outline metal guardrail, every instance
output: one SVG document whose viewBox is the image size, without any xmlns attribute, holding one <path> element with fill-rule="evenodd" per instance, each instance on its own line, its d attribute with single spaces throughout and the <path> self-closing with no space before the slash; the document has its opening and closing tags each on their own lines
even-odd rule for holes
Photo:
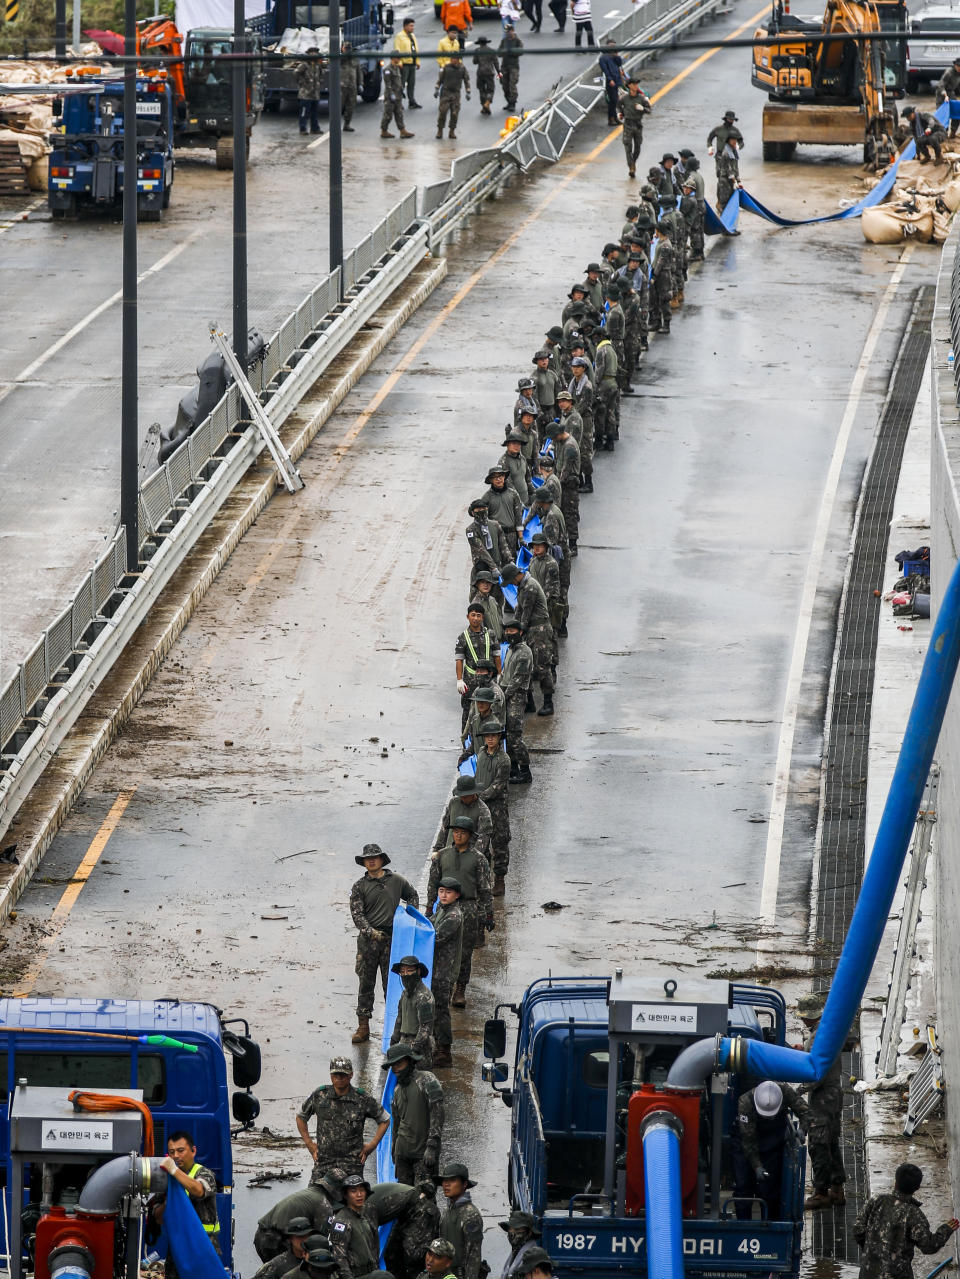
<svg viewBox="0 0 960 1279">
<path fill-rule="evenodd" d="M 130 578 L 124 573 L 122 528 L 64 610 L 0 692 L 0 836 L 120 651 L 239 479 L 264 447 L 257 431 L 243 419 L 240 393 L 232 384 L 210 415 L 157 471 L 144 480 L 140 491 L 141 573 Z M 282 324 L 252 380 L 278 427 L 321 373 L 430 249 L 457 228 L 469 213 L 519 169 L 526 170 L 537 160 L 557 161 L 579 123 L 603 95 L 592 59 L 588 68 L 527 117 L 499 146 L 469 153 L 453 161 L 450 178 L 423 189 L 417 218 L 417 191 L 413 188 L 345 258 L 342 270 L 344 303 L 338 303 L 338 275 L 325 276 Z M 602 36 L 637 45 L 697 26 L 722 6 L 722 0 L 645 0 Z M 639 48 L 624 61 L 629 71 L 659 53 Z"/>
<path fill-rule="evenodd" d="M 73 598 L 0 692 L 0 835 L 8 827 L 19 806 L 97 686 L 89 667 L 101 667 L 102 649 L 110 643 L 115 658 L 120 630 L 129 638 L 147 610 L 128 608 L 149 575 L 152 580 L 151 603 L 169 579 L 168 562 L 180 563 L 230 491 L 263 447 L 258 432 L 243 419 L 243 404 L 237 387 L 232 384 L 207 418 L 140 487 L 140 577 L 126 575 L 123 530 L 118 531 Z M 308 388 L 426 253 L 426 229 L 416 226 L 416 191 L 414 187 L 346 257 L 345 303 L 340 303 L 338 273 L 323 277 L 272 338 L 265 359 L 250 378 L 279 427 Z M 166 566 L 160 584 L 151 572 L 162 551 Z"/>
</svg>

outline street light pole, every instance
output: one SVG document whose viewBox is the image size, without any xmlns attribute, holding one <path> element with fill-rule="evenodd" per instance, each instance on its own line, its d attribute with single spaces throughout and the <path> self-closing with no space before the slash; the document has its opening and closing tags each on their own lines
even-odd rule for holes
<svg viewBox="0 0 960 1279">
<path fill-rule="evenodd" d="M 120 481 L 121 485 L 120 519 L 125 528 L 127 572 L 134 573 L 139 569 L 138 504 L 138 401 L 137 264 L 137 191 L 138 181 L 136 98 L 137 80 L 136 43 L 136 0 L 125 0 L 123 181 L 122 198 L 123 227 L 122 236 L 122 352 Z"/>
<path fill-rule="evenodd" d="M 55 7 L 55 57 L 60 62 L 65 61 L 66 55 L 66 0 L 56 0 Z"/>
<path fill-rule="evenodd" d="M 328 96 L 330 141 L 329 172 L 329 263 L 331 273 L 341 267 L 339 295 L 342 301 L 343 293 L 342 267 L 343 263 L 343 183 L 342 158 L 340 0 L 329 0 L 329 54 Z"/>
<path fill-rule="evenodd" d="M 233 129 L 233 348 L 241 368 L 246 374 L 248 351 L 246 163 L 247 156 L 246 117 L 247 65 L 241 56 L 233 64 L 232 99 Z M 242 55 L 246 50 L 244 0 L 234 0 L 234 54 Z"/>
</svg>

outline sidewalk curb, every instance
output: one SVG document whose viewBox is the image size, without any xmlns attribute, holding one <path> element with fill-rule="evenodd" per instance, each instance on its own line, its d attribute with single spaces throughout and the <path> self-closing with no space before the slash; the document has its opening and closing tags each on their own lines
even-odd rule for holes
<svg viewBox="0 0 960 1279">
<path fill-rule="evenodd" d="M 212 520 L 100 687 L 89 702 L 8 829 L 9 840 L 16 843 L 19 866 L 4 863 L 0 872 L 0 922 L 8 918 L 92 773 L 120 731 L 149 682 L 233 552 L 279 486 L 277 470 L 254 463 Z M 327 369 L 303 401 L 311 407 L 305 422 L 296 411 L 280 433 L 294 460 L 298 459 L 373 362 L 447 275 L 447 260 L 427 257 L 399 286 L 345 350 Z"/>
</svg>

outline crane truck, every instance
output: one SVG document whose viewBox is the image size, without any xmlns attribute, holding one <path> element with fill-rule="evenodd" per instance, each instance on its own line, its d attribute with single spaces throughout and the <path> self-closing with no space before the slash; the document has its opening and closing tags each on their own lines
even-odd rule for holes
<svg viewBox="0 0 960 1279">
<path fill-rule="evenodd" d="M 768 94 L 761 127 L 764 160 L 790 160 L 798 144 L 855 145 L 863 148 L 864 164 L 873 169 L 886 165 L 895 153 L 893 137 L 897 121 L 896 101 L 905 95 L 906 69 L 904 40 L 892 37 L 906 33 L 906 7 L 903 0 L 828 0 L 822 20 L 808 20 L 791 14 L 781 0 L 774 0 L 768 23 L 754 32 L 751 83 Z M 843 35 L 852 38 L 823 40 Z"/>
</svg>

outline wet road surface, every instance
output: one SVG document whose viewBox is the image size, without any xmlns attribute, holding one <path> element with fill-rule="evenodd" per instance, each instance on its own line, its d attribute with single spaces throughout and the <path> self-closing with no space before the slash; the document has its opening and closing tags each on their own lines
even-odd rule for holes
<svg viewBox="0 0 960 1279">
<path fill-rule="evenodd" d="M 458 718 L 452 651 L 467 600 L 466 507 L 497 455 L 515 384 L 585 264 L 619 227 L 630 195 L 619 144 L 597 122 L 556 168 L 512 188 L 449 247 L 450 277 L 364 377 L 303 458 L 304 492 L 271 502 L 207 596 L 54 843 L 5 937 L 0 976 L 5 990 L 199 998 L 248 1017 L 264 1047 L 263 1123 L 290 1134 L 296 1105 L 325 1075 L 330 1054 L 346 1050 L 355 1021 L 354 931 L 346 904 L 360 846 L 371 839 L 389 850 L 397 870 L 422 884 L 428 847 L 453 776 Z M 640 396 L 624 401 L 618 452 L 598 458 L 596 493 L 585 499 L 554 720 L 528 720 L 535 784 L 512 796 L 513 859 L 496 931 L 475 964 L 466 1012 L 457 1014 L 444 1153 L 464 1156 L 477 1180 L 491 1262 L 500 1259 L 509 1112 L 479 1081 L 479 1031 L 488 1012 L 546 971 L 607 973 L 614 966 L 753 976 L 757 944 L 764 942 L 768 976 L 795 993 L 805 972 L 810 859 L 803 812 L 788 832 L 775 928 L 757 926 L 773 771 L 803 578 L 830 459 L 866 334 L 901 250 L 866 246 L 856 223 L 781 232 L 745 219 L 743 236 L 716 246 L 691 279 L 671 336 L 655 340 L 639 377 Z M 643 159 L 701 139 L 734 95 L 748 142 L 744 179 L 774 209 L 828 209 L 855 185 L 855 166 L 817 153 L 765 171 L 759 160 L 760 94 L 748 95 L 741 55 L 714 57 L 664 98 L 648 132 Z M 817 711 L 824 695 L 852 504 L 914 288 L 935 276 L 937 252 L 911 255 L 854 414 L 809 653 L 801 746 L 815 767 Z M 49 915 L 119 792 L 133 792 L 129 806 L 61 932 L 48 932 Z M 250 1192 L 238 1180 L 238 1259 L 249 1272 L 254 1218 L 291 1185 Z M 244 1144 L 240 1169 L 306 1165 L 305 1152 Z M 378 1087 L 380 1056 L 374 1043 L 353 1051 L 359 1082 Z M 378 408 L 373 397 L 412 345 L 416 356 Z M 648 83 L 663 86 L 689 58 L 661 61 Z"/>
</svg>

